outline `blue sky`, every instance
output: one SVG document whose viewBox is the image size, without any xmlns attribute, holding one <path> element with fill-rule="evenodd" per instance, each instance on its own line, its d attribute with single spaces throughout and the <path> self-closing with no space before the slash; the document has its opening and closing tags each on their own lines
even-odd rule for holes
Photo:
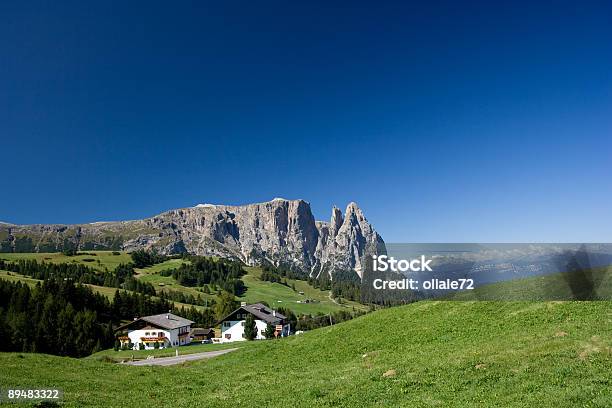
<svg viewBox="0 0 612 408">
<path fill-rule="evenodd" d="M 307 199 L 318 219 L 329 219 L 331 206 L 356 201 L 387 242 L 612 242 L 612 8 L 609 2 L 558 3 L 555 8 L 530 2 L 501 5 L 492 3 L 391 3 L 272 2 L 256 5 L 251 2 L 152 2 L 132 3 L 27 2 L 0 4 L 0 148 L 3 169 L 0 220 L 16 223 L 71 223 L 142 218 L 170 209 L 204 202 L 238 204 L 263 201 L 278 197 Z"/>
</svg>

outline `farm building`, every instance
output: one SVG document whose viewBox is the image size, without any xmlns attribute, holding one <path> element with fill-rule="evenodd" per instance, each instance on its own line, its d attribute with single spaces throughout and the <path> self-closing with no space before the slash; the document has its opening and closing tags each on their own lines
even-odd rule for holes
<svg viewBox="0 0 612 408">
<path fill-rule="evenodd" d="M 131 322 L 119 327 L 116 332 L 121 333 L 118 337 L 122 347 L 131 343 L 133 349 L 138 350 L 142 344 L 145 349 L 154 349 L 157 342 L 159 348 L 176 347 L 186 345 L 191 342 L 190 334 L 191 330 L 191 325 L 195 322 L 170 313 L 155 315 L 138 318 Z"/>
<path fill-rule="evenodd" d="M 289 335 L 290 331 L 290 326 L 285 316 L 266 306 L 260 303 L 248 305 L 244 302 L 240 307 L 220 321 L 221 329 L 221 337 L 220 341 L 222 343 L 246 340 L 244 330 L 245 322 L 248 314 L 253 315 L 257 331 L 256 339 L 265 339 L 265 331 L 268 324 L 275 326 L 277 337 L 284 337 Z"/>
<path fill-rule="evenodd" d="M 192 328 L 190 334 L 191 340 L 194 341 L 200 341 L 211 340 L 214 336 L 215 334 L 214 329 L 210 328 Z"/>
</svg>

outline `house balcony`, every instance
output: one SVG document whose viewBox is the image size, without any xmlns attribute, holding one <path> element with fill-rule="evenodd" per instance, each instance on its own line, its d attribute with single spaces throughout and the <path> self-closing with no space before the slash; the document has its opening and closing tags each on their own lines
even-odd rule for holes
<svg viewBox="0 0 612 408">
<path fill-rule="evenodd" d="M 163 343 L 167 341 L 170 341 L 165 337 L 142 337 L 139 339 L 143 342 L 156 342 Z"/>
</svg>

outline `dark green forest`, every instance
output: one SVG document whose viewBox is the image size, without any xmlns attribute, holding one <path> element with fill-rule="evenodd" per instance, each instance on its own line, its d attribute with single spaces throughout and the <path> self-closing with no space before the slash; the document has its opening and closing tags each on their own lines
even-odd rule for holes
<svg viewBox="0 0 612 408">
<path fill-rule="evenodd" d="M 221 259 L 216 261 L 210 258 L 198 256 L 191 256 L 187 258 L 191 264 L 183 264 L 179 267 L 175 269 L 164 270 L 160 274 L 163 276 L 171 276 L 181 285 L 191 287 L 208 285 L 212 284 L 220 288 L 237 296 L 241 295 L 245 290 L 245 286 L 243 282 L 240 278 L 247 273 L 240 262 L 232 261 Z"/>
<path fill-rule="evenodd" d="M 75 282 L 115 288 L 120 288 L 150 295 L 155 295 L 155 289 L 151 283 L 144 283 L 134 278 L 134 269 L 132 264 L 120 264 L 112 271 L 108 271 L 100 272 L 92 268 L 82 264 L 76 264 L 64 263 L 58 264 L 42 262 L 35 260 L 19 260 L 14 262 L 10 262 L 0 259 L 0 270 L 6 270 L 36 279 L 43 280 L 51 278 L 62 279 L 69 279 Z"/>
<path fill-rule="evenodd" d="M 152 298 L 148 295 L 117 290 L 112 301 L 88 287 L 70 280 L 48 278 L 32 287 L 20 282 L 12 282 L 0 279 L 0 351 L 35 352 L 77 357 L 81 357 L 113 346 L 115 337 L 113 330 L 122 321 L 131 320 L 135 317 L 163 313 L 170 311 L 194 321 L 207 328 L 215 322 L 211 310 L 200 312 L 194 308 L 174 308 L 173 304 L 163 299 Z"/>
</svg>

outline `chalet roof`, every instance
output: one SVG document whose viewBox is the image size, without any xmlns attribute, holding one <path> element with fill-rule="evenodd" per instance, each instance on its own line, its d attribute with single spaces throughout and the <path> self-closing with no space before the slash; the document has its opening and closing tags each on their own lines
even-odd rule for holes
<svg viewBox="0 0 612 408">
<path fill-rule="evenodd" d="M 195 322 L 170 313 L 164 313 L 162 314 L 142 317 L 119 327 L 116 331 L 125 329 L 134 324 L 138 322 L 145 322 L 161 328 L 170 330 L 186 326 L 189 326 Z"/>
<path fill-rule="evenodd" d="M 214 333 L 214 329 L 210 328 L 192 328 L 190 334 L 192 336 L 198 336 L 207 335 L 213 333 Z"/>
<path fill-rule="evenodd" d="M 188 326 L 194 323 L 193 321 L 178 316 L 171 313 L 165 313 L 156 315 L 142 317 L 141 320 L 167 329 L 175 329 L 181 327 Z"/>
<path fill-rule="evenodd" d="M 238 311 L 243 310 L 247 312 L 252 314 L 256 319 L 261 320 L 267 323 L 274 324 L 278 324 L 287 317 L 260 303 L 255 303 L 257 304 L 244 305 L 234 311 L 220 321 L 221 323 Z"/>
</svg>

